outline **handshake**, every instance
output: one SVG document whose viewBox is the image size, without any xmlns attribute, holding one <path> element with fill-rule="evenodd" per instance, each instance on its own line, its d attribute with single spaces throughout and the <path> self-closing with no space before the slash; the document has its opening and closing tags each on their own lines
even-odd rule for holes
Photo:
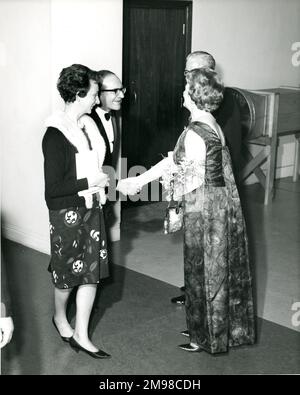
<svg viewBox="0 0 300 395">
<path fill-rule="evenodd" d="M 138 182 L 138 177 L 128 177 L 130 178 L 123 179 L 118 182 L 117 187 L 116 189 L 124 195 L 134 195 L 140 192 L 142 187 L 139 181 Z M 89 180 L 89 187 L 92 188 L 100 188 L 98 187 L 103 188 L 107 186 L 109 186 L 109 178 L 107 174 L 101 172 L 94 176 L 95 177 L 90 177 Z"/>
<path fill-rule="evenodd" d="M 122 193 L 124 195 L 134 195 L 140 192 L 142 187 L 139 182 L 138 183 L 137 177 L 128 177 L 130 178 L 123 179 L 119 181 L 116 189 Z"/>
</svg>

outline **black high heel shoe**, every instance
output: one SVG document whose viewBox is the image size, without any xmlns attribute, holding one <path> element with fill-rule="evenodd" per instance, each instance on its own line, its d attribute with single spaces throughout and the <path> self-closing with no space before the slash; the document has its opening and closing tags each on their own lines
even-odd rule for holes
<svg viewBox="0 0 300 395">
<path fill-rule="evenodd" d="M 189 335 L 189 331 L 188 330 L 184 330 L 180 332 L 180 334 L 186 337 L 187 337 L 191 336 Z"/>
<path fill-rule="evenodd" d="M 176 297 L 171 298 L 171 303 L 179 305 L 184 305 L 185 303 L 185 296 L 184 294 Z"/>
<path fill-rule="evenodd" d="M 200 352 L 204 350 L 199 346 L 194 346 L 189 343 L 187 344 L 182 344 L 178 346 L 180 348 L 186 351 L 191 352 Z"/>
<path fill-rule="evenodd" d="M 61 335 L 55 322 L 54 317 L 52 317 L 52 321 L 53 325 L 54 326 L 56 330 L 59 334 L 61 338 L 64 342 L 68 342 L 69 343 L 71 338 L 73 337 L 67 337 L 61 336 Z"/>
<path fill-rule="evenodd" d="M 112 356 L 99 349 L 97 352 L 93 352 L 86 349 L 79 344 L 74 338 L 75 337 L 71 337 L 69 343 L 71 347 L 72 348 L 78 353 L 80 350 L 85 352 L 89 355 L 94 358 L 98 358 L 102 359 L 109 358 Z"/>
</svg>

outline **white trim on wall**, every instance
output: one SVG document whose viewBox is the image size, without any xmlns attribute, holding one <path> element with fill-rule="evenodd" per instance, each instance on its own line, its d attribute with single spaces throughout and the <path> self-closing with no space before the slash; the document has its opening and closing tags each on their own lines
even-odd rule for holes
<svg viewBox="0 0 300 395">
<path fill-rule="evenodd" d="M 5 224 L 2 228 L 2 233 L 4 237 L 8 239 L 21 244 L 27 247 L 31 248 L 49 255 L 50 253 L 50 236 L 47 237 L 32 231 L 33 230 L 26 229 L 19 226 L 16 226 L 12 224 Z"/>
<path fill-rule="evenodd" d="M 24 228 L 10 224 L 2 224 L 2 234 L 5 238 L 41 252 L 50 255 L 50 236 L 44 236 L 29 229 Z M 109 237 L 112 242 L 120 240 L 120 226 L 119 224 L 109 230 Z"/>
</svg>

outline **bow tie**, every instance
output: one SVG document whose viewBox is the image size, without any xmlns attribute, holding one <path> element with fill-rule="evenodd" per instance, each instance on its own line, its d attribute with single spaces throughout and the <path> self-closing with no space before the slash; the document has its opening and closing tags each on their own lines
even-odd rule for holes
<svg viewBox="0 0 300 395">
<path fill-rule="evenodd" d="M 109 121 L 110 120 L 111 114 L 108 112 L 104 114 L 106 120 Z"/>
</svg>

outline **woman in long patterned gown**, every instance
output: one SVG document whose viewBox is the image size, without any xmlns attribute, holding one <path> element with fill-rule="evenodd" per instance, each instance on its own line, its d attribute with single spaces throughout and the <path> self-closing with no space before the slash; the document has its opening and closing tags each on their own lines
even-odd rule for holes
<svg viewBox="0 0 300 395">
<path fill-rule="evenodd" d="M 223 85 L 214 71 L 206 68 L 192 70 L 187 74 L 184 95 L 184 105 L 191 112 L 190 122 L 179 138 L 173 153 L 173 157 L 166 158 L 145 173 L 134 179 L 129 179 L 119 186 L 120 190 L 140 188 L 147 183 L 161 176 L 176 172 L 173 178 L 175 195 L 182 198 L 184 210 L 184 270 L 186 301 L 186 314 L 187 330 L 182 333 L 188 335 L 191 342 L 178 346 L 186 351 L 197 352 L 204 350 L 212 354 L 226 352 L 230 347 L 254 343 L 255 337 L 253 303 L 247 239 L 245 224 L 238 193 L 232 171 L 231 160 L 222 131 L 210 112 L 217 109 L 223 98 Z M 168 179 L 164 184 L 170 184 Z"/>
</svg>

